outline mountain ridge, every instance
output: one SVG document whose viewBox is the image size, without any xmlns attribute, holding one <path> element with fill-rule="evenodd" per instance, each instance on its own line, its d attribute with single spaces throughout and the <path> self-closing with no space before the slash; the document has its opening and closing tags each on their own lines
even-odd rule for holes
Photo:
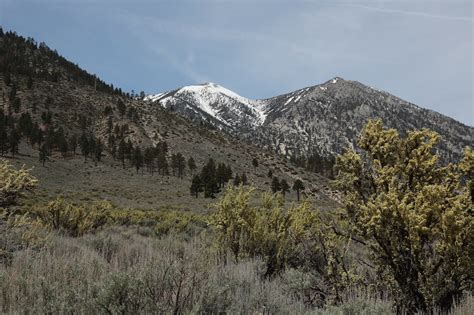
<svg viewBox="0 0 474 315">
<path fill-rule="evenodd" d="M 366 121 L 371 118 L 381 118 L 387 125 L 405 133 L 413 129 L 430 128 L 445 136 L 438 148 L 445 160 L 457 159 L 461 154 L 463 147 L 472 143 L 474 129 L 450 117 L 404 100 L 390 93 L 363 84 L 357 81 L 347 80 L 337 76 L 323 83 L 264 99 L 254 100 L 243 97 L 232 91 L 214 83 L 187 86 L 165 93 L 147 96 L 145 100 L 156 103 L 193 121 L 205 121 L 238 137 L 257 145 L 294 159 L 302 159 L 315 154 L 328 157 L 340 154 L 345 148 L 354 146 L 356 136 L 361 130 Z M 204 100 L 200 97 L 204 90 L 207 96 Z"/>
</svg>

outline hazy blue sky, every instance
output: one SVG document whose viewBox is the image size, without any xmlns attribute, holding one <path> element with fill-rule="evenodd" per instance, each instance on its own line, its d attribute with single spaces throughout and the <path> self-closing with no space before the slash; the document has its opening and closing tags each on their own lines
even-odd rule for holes
<svg viewBox="0 0 474 315">
<path fill-rule="evenodd" d="M 107 81 L 126 90 L 144 91 L 151 93 L 172 89 L 180 86 L 210 81 L 218 83 L 244 96 L 252 98 L 266 98 L 304 87 L 321 83 L 335 76 L 358 81 L 389 92 L 423 107 L 432 109 L 474 126 L 473 81 L 473 1 L 425 1 L 417 0 L 395 1 L 258 1 L 224 1 L 68 0 L 0 0 L 0 25 L 5 29 L 12 29 L 25 36 L 33 36 L 38 42 L 43 41 L 67 58 Z"/>
</svg>

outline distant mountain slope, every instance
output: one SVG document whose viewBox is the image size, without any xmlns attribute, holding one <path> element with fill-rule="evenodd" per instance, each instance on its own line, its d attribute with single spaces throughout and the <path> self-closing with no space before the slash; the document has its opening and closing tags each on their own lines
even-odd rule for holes
<svg viewBox="0 0 474 315">
<path fill-rule="evenodd" d="M 320 85 L 305 88 L 286 94 L 263 100 L 249 100 L 215 84 L 185 87 L 171 92 L 147 97 L 150 102 L 158 102 L 160 105 L 195 121 L 206 121 L 254 144 L 294 159 L 303 158 L 315 155 L 329 157 L 342 152 L 345 148 L 353 146 L 357 135 L 369 118 L 381 118 L 387 126 L 395 128 L 403 133 L 413 129 L 429 128 L 438 132 L 443 137 L 438 149 L 446 160 L 458 159 L 464 147 L 473 143 L 474 129 L 455 120 L 430 110 L 424 109 L 385 92 L 364 85 L 358 82 L 346 80 L 336 77 Z"/>
<path fill-rule="evenodd" d="M 266 115 L 263 107 L 265 102 L 247 99 L 221 86 L 214 83 L 206 83 L 199 85 L 187 86 L 176 90 L 160 94 L 147 96 L 145 100 L 159 103 L 164 107 L 173 111 L 177 111 L 188 118 L 194 120 L 207 120 L 222 129 L 230 131 L 252 129 L 256 126 L 260 125 L 265 121 Z"/>
</svg>

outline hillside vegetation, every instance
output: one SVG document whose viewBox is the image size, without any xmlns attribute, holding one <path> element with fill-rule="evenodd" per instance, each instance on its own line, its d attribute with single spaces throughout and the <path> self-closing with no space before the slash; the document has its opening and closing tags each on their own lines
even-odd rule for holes
<svg viewBox="0 0 474 315">
<path fill-rule="evenodd" d="M 385 129 L 379 121 L 371 121 L 364 129 L 358 142 L 363 154 L 349 151 L 337 159 L 335 184 L 344 192 L 344 209 L 322 212 L 306 200 L 299 203 L 287 203 L 281 194 L 263 193 L 255 203 L 251 201 L 256 192 L 243 186 L 235 188 L 229 185 L 209 214 L 200 215 L 168 210 L 153 211 L 120 208 L 107 201 L 84 203 L 69 202 L 60 198 L 32 206 L 18 203 L 30 197 L 39 182 L 25 169 L 16 170 L 3 159 L 0 170 L 2 202 L 0 257 L 0 308 L 4 313 L 202 313 L 375 314 L 437 312 L 468 314 L 473 311 L 473 243 L 474 153 L 467 147 L 463 158 L 458 164 L 440 165 L 432 149 L 439 136 L 427 130 L 414 131 L 401 138 L 394 129 Z"/>
<path fill-rule="evenodd" d="M 158 106 L 144 102 L 134 93 L 126 93 L 110 84 L 105 84 L 99 79 L 66 60 L 43 43 L 38 44 L 32 39 L 26 39 L 12 32 L 0 31 L 0 89 L 2 93 L 0 101 L 0 155 L 10 159 L 12 164 L 34 166 L 33 174 L 42 179 L 36 197 L 41 202 L 60 193 L 77 201 L 100 198 L 109 200 L 126 207 L 149 209 L 164 207 L 197 211 L 207 211 L 210 199 L 203 196 L 214 197 L 222 190 L 223 182 L 216 178 L 217 183 L 222 187 L 215 189 L 216 194 L 200 193 L 205 187 L 199 187 L 198 198 L 194 198 L 190 190 L 195 175 L 202 175 L 202 170 L 212 157 L 217 169 L 223 163 L 232 170 L 231 177 L 227 176 L 225 182 L 234 182 L 236 175 L 240 178 L 245 174 L 246 182 L 262 191 L 269 190 L 273 176 L 284 179 L 290 184 L 297 180 L 304 181 L 306 189 L 302 193 L 322 207 L 334 207 L 337 203 L 326 178 L 292 165 L 288 161 L 262 149 L 239 141 L 231 136 L 206 124 L 194 124 Z M 296 193 L 290 192 L 285 195 L 290 200 L 298 199 Z M 189 158 L 193 159 L 194 168 L 189 167 Z"/>
</svg>

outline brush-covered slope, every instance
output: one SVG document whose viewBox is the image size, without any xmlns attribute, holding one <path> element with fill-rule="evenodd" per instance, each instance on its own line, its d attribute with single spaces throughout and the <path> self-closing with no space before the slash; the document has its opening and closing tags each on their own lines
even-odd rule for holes
<svg viewBox="0 0 474 315">
<path fill-rule="evenodd" d="M 141 101 L 102 81 L 65 59 L 44 44 L 38 45 L 32 40 L 10 33 L 0 32 L 0 92 L 3 96 L 0 100 L 0 108 L 8 117 L 7 128 L 8 134 L 13 127 L 19 128 L 22 115 L 29 113 L 33 123 L 37 123 L 43 131 L 46 138 L 48 131 L 61 132 L 69 139 L 73 135 L 92 135 L 102 142 L 104 147 L 100 162 L 94 162 L 92 156 L 85 160 L 81 153 L 82 149 L 79 144 L 75 154 L 70 149 L 63 155 L 58 146 L 52 144 L 52 153 L 43 167 L 39 159 L 39 143 L 31 145 L 27 135 L 23 136 L 17 154 L 6 153 L 4 157 L 17 166 L 25 165 L 34 167 L 33 173 L 40 178 L 40 191 L 36 198 L 45 200 L 58 194 L 78 200 L 109 199 L 121 206 L 148 208 L 169 207 L 192 210 L 204 210 L 212 200 L 201 197 L 197 199 L 189 195 L 192 173 L 186 168 L 183 178 L 173 176 L 170 168 L 170 175 L 149 174 L 144 165 L 138 172 L 126 161 L 124 169 L 121 160 L 112 156 L 121 138 L 143 148 L 154 146 L 161 142 L 166 142 L 168 147 L 167 157 L 170 164 L 172 154 L 181 153 L 187 159 L 192 156 L 197 166 L 196 174 L 210 158 L 231 166 L 234 175 L 246 173 L 249 183 L 262 190 L 269 190 L 271 180 L 267 175 L 270 170 L 278 177 L 287 179 L 290 184 L 297 177 L 306 183 L 306 195 L 322 206 L 333 205 L 325 178 L 293 166 L 273 154 L 237 140 L 226 133 L 205 125 L 195 124 L 154 104 Z M 256 168 L 251 164 L 254 158 L 260 163 Z M 296 199 L 296 194 L 289 193 L 287 199 Z"/>
</svg>

